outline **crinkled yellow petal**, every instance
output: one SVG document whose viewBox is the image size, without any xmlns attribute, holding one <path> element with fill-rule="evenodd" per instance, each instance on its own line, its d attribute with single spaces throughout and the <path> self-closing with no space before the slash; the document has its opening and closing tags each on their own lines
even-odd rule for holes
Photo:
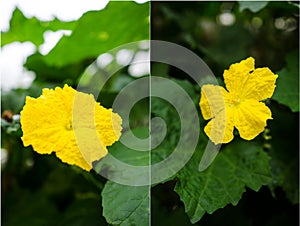
<svg viewBox="0 0 300 226">
<path fill-rule="evenodd" d="M 122 121 L 119 115 L 112 112 L 112 109 L 107 109 L 96 103 L 93 96 L 77 92 L 74 99 L 73 112 L 73 117 L 72 124 L 78 147 L 83 157 L 90 163 L 101 158 L 107 154 L 106 146 L 110 146 L 120 138 L 122 128 L 121 125 Z"/>
<path fill-rule="evenodd" d="M 225 70 L 223 74 L 225 84 L 227 89 L 230 93 L 239 94 L 242 92 L 243 88 L 247 81 L 251 71 L 255 70 L 254 65 L 254 58 L 250 57 L 244 60 L 243 60 L 239 63 L 232 64 L 229 68 L 229 70 Z"/>
<path fill-rule="evenodd" d="M 49 154 L 56 151 L 56 156 L 66 163 L 70 164 L 74 164 L 86 170 L 90 170 L 92 167 L 91 163 L 105 156 L 108 153 L 106 147 L 112 144 L 120 138 L 122 128 L 121 125 L 122 121 L 118 114 L 113 113 L 111 109 L 106 109 L 96 102 L 93 96 L 85 93 L 78 92 L 69 86 L 65 85 L 63 89 L 58 87 L 54 90 L 50 89 L 43 89 L 42 95 L 36 99 L 27 97 L 25 105 L 21 113 L 21 123 L 23 134 L 22 139 L 25 146 L 31 145 L 35 151 L 41 154 Z"/>
<path fill-rule="evenodd" d="M 214 117 L 221 111 L 225 109 L 225 98 L 228 94 L 226 90 L 223 87 L 215 85 L 203 85 L 201 89 L 201 96 L 199 105 L 204 119 L 209 119 Z"/>
<path fill-rule="evenodd" d="M 121 135 L 122 126 L 121 128 L 122 121 L 121 117 L 117 114 L 112 112 L 112 109 L 107 109 L 103 107 L 99 104 L 96 104 L 95 112 L 95 116 L 96 128 L 98 132 L 100 139 L 103 143 L 105 146 L 109 146 L 113 144 L 116 140 L 118 140 Z"/>
<path fill-rule="evenodd" d="M 266 68 L 260 68 L 256 69 L 251 73 L 250 73 L 246 83 L 245 83 L 241 92 L 240 96 L 242 100 L 247 99 L 254 99 L 260 101 L 271 97 L 272 96 L 276 86 L 275 85 L 276 80 L 278 76 L 273 73 L 270 69 L 265 67 Z"/>
<path fill-rule="evenodd" d="M 272 119 L 270 110 L 264 103 L 249 99 L 249 100 L 244 101 L 236 108 L 235 115 L 235 126 L 238 130 L 240 135 L 243 139 L 250 140 L 254 138 L 263 131 L 266 126 L 266 122 L 268 119 Z"/>
<path fill-rule="evenodd" d="M 65 136 L 64 139 L 69 139 L 62 142 L 65 144 L 62 149 L 56 149 L 56 156 L 66 163 L 76 165 L 86 170 L 90 170 L 92 167 L 92 162 L 99 159 L 103 157 L 108 153 L 106 148 L 99 139 L 95 130 L 88 128 L 82 128 L 78 129 L 74 129 L 69 137 Z"/>
<path fill-rule="evenodd" d="M 49 154 L 53 151 L 57 141 L 61 137 L 64 132 L 64 128 L 60 126 L 61 122 L 60 117 L 57 117 L 56 111 L 55 113 L 52 107 L 48 105 L 46 100 L 40 97 L 36 99 L 29 97 L 26 98 L 26 103 L 21 113 L 20 123 L 21 123 L 23 133 L 22 140 L 25 146 L 33 145 L 35 151 L 41 154 Z"/>
<path fill-rule="evenodd" d="M 98 103 L 96 103 L 93 96 L 81 93 L 78 92 L 75 96 L 73 108 L 73 124 L 74 128 L 89 128 L 93 129 L 98 132 L 99 137 L 102 142 L 104 146 L 109 146 L 113 144 L 117 140 L 118 140 L 121 134 L 122 127 L 121 126 L 122 120 L 118 114 L 112 112 L 112 109 L 107 109 L 102 106 Z"/>
<path fill-rule="evenodd" d="M 233 122 L 234 113 L 231 108 L 227 107 L 226 109 L 220 112 L 211 120 L 208 123 L 205 127 L 204 130 L 207 135 L 210 139 L 210 140 L 216 144 L 225 143 L 229 143 L 233 138 L 233 132 L 234 126 Z"/>
</svg>

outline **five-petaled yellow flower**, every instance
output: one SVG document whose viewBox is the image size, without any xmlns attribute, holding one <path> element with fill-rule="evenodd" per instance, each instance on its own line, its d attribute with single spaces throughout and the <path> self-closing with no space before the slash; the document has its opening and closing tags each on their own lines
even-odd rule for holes
<svg viewBox="0 0 300 226">
<path fill-rule="evenodd" d="M 25 146 L 31 145 L 35 151 L 41 154 L 48 154 L 55 152 L 57 157 L 66 163 L 76 165 L 86 170 L 92 169 L 92 162 L 101 158 L 107 154 L 107 148 L 120 138 L 122 128 L 121 125 L 122 121 L 119 115 L 112 112 L 112 109 L 106 109 L 96 102 L 93 95 L 78 92 L 66 84 L 63 88 L 47 89 L 43 89 L 42 95 L 37 98 L 26 97 L 26 102 L 21 114 L 20 120 L 23 133 L 22 140 Z"/>
<path fill-rule="evenodd" d="M 266 122 L 268 119 L 272 119 L 270 109 L 261 101 L 271 97 L 275 88 L 275 83 L 278 76 L 276 75 L 267 67 L 254 69 L 254 59 L 250 57 L 238 63 L 232 64 L 229 69 L 224 71 L 224 81 L 227 91 L 222 87 L 208 84 L 202 86 L 200 104 L 202 114 L 205 120 L 211 119 L 206 126 L 204 130 L 207 135 L 215 144 L 226 143 L 230 142 L 233 138 L 233 133 L 234 127 L 238 130 L 240 135 L 243 139 L 250 140 L 254 138 L 263 131 L 266 126 Z"/>
</svg>

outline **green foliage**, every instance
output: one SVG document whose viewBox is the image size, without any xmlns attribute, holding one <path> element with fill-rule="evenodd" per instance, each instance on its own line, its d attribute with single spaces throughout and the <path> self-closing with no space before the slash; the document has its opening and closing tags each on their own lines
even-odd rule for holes
<svg viewBox="0 0 300 226">
<path fill-rule="evenodd" d="M 266 130 L 253 141 L 241 141 L 236 134 L 235 141 L 222 146 L 214 161 L 206 170 L 199 172 L 199 166 L 207 141 L 203 131 L 204 123 L 199 107 L 200 87 L 183 72 L 174 67 L 160 63 L 151 63 L 151 75 L 163 77 L 179 85 L 189 96 L 198 112 L 200 123 L 200 136 L 197 148 L 187 165 L 159 184 L 138 187 L 122 185 L 108 180 L 102 176 L 113 176 L 117 171 L 134 179 L 141 177 L 140 172 L 121 171 L 110 164 L 106 157 L 94 163 L 94 170 L 87 173 L 76 167 L 63 164 L 53 155 L 38 155 L 30 147 L 24 148 L 20 137 L 22 133 L 18 121 L 1 120 L 1 144 L 8 158 L 2 162 L 2 217 L 1 222 L 4 226 L 25 225 L 108 225 L 149 225 L 149 220 L 154 225 L 250 225 L 294 225 L 298 220 L 299 186 L 299 56 L 299 26 L 298 22 L 299 7 L 296 3 L 267 1 L 263 2 L 248 1 L 228 2 L 151 2 L 151 22 L 149 16 L 150 3 L 118 2 L 111 1 L 104 10 L 87 12 L 78 21 L 64 22 L 55 19 L 46 23 L 34 18 L 26 18 L 19 9 L 14 10 L 9 31 L 2 33 L 2 46 L 17 41 L 22 42 L 29 41 L 38 46 L 44 43 L 44 31 L 70 30 L 72 35 L 63 37 L 49 54 L 45 56 L 37 52 L 27 58 L 24 67 L 36 73 L 36 79 L 28 89 L 17 89 L 1 92 L 1 111 L 10 110 L 16 115 L 22 110 L 26 96 L 39 97 L 43 88 L 61 86 L 66 83 L 76 87 L 82 74 L 88 75 L 84 85 L 91 85 L 91 91 L 97 90 L 99 83 L 95 82 L 99 77 L 104 79 L 115 61 L 104 68 L 97 67 L 94 78 L 87 68 L 96 65 L 95 59 L 100 55 L 123 44 L 149 38 L 149 28 L 151 24 L 151 39 L 170 41 L 186 47 L 203 59 L 216 75 L 218 81 L 222 83 L 222 72 L 231 64 L 249 56 L 255 57 L 257 67 L 268 67 L 278 74 L 275 93 L 266 103 L 271 108 L 273 120 L 268 120 Z M 141 100 L 131 109 L 129 122 L 123 122 L 122 139 L 128 139 L 129 129 L 139 138 L 146 138 L 151 134 L 151 143 L 141 151 L 134 150 L 120 141 L 107 148 L 110 154 L 117 159 L 132 166 L 146 166 L 160 162 L 172 154 L 181 136 L 181 119 L 173 105 L 160 98 L 152 97 Z M 97 99 L 105 107 L 111 108 L 116 97 L 126 85 L 136 80 L 125 67 L 112 76 L 105 85 Z M 162 83 L 151 90 L 159 88 L 174 97 L 178 102 L 182 101 L 168 85 Z M 222 13 L 231 13 L 234 19 L 233 24 L 224 24 L 221 20 Z M 162 137 L 162 129 L 166 129 L 166 134 L 161 144 L 149 152 L 149 147 Z M 166 128 L 162 125 L 149 122 L 149 118 L 159 117 L 165 122 Z M 196 125 L 192 123 L 188 126 L 191 132 L 196 131 Z M 141 146 L 140 142 L 130 141 L 132 146 Z M 208 82 L 204 78 L 200 84 Z M 150 180 L 149 175 L 141 175 Z M 173 170 L 165 167 L 164 171 Z M 186 103 L 181 104 L 185 109 Z"/>
<path fill-rule="evenodd" d="M 62 67 L 50 66 L 45 62 L 45 57 L 39 53 L 36 53 L 28 57 L 26 62 L 24 65 L 27 69 L 32 71 L 35 72 L 36 76 L 36 80 L 43 81 L 43 82 L 47 81 L 56 82 L 66 81 L 70 81 L 74 84 L 77 78 L 82 74 L 85 69 L 91 62 L 91 60 L 86 60 L 82 62 L 77 62 L 67 66 Z"/>
<path fill-rule="evenodd" d="M 148 225 L 150 221 L 150 193 L 149 186 L 127 186 L 108 181 L 105 186 L 102 192 L 103 206 L 103 214 L 107 221 L 109 223 L 113 225 L 129 226 L 130 225 Z"/>
<path fill-rule="evenodd" d="M 43 36 L 44 32 L 49 30 L 53 31 L 62 30 L 72 30 L 77 22 L 62 22 L 57 19 L 47 22 L 41 22 L 35 17 L 28 19 L 22 13 L 17 7 L 13 13 L 12 18 L 10 22 L 10 27 L 9 31 L 1 34 L 1 46 L 8 44 L 15 41 L 24 42 L 29 41 L 37 46 L 41 45 L 44 41 L 44 37 Z"/>
<path fill-rule="evenodd" d="M 273 97 L 271 98 L 278 101 L 278 102 L 283 104 L 289 107 L 294 112 L 298 112 L 299 110 L 299 52 L 297 51 L 293 51 L 287 55 L 286 61 L 287 63 L 285 67 L 281 70 L 278 72 L 277 87 Z"/>
<path fill-rule="evenodd" d="M 20 124 L 19 120 L 16 120 L 12 119 L 12 122 L 9 122 L 1 118 L 1 128 L 3 128 L 7 134 L 13 135 L 11 134 L 16 134 L 16 136 L 20 136 L 21 132 L 20 128 Z"/>
<path fill-rule="evenodd" d="M 55 66 L 62 66 L 78 62 L 84 59 L 96 57 L 100 54 L 127 43 L 147 39 L 149 39 L 149 10 L 148 12 L 149 5 L 148 3 L 141 5 L 131 2 L 110 2 L 105 9 L 98 11 L 92 11 L 85 14 L 79 19 L 75 28 L 72 32 L 72 35 L 68 37 L 63 37 L 52 51 L 45 57 L 45 61 L 48 65 Z M 68 48 L 68 52 L 64 51 Z"/>
<path fill-rule="evenodd" d="M 178 114 L 175 108 L 171 104 L 161 98 L 151 97 L 151 114 L 152 118 L 157 117 L 161 118 L 167 125 L 165 138 L 161 144 L 156 148 L 151 151 L 151 160 L 152 164 L 159 162 L 165 159 L 172 153 L 176 146 L 180 138 L 181 128 L 181 120 L 186 120 L 187 123 L 189 119 L 182 119 Z M 181 80 L 177 79 L 169 78 L 170 79 L 177 84 L 186 91 L 188 95 L 192 98 L 195 105 L 198 105 L 199 101 L 199 89 L 194 86 L 186 80 Z M 159 125 L 152 123 L 151 134 L 151 139 L 152 143 L 156 143 L 156 140 L 161 138 L 161 134 L 159 133 L 163 128 Z M 185 106 L 186 103 L 182 102 L 179 102 L 181 106 Z M 193 131 L 193 127 L 196 125 L 190 124 L 191 131 Z M 167 91 L 168 87 L 166 86 L 162 89 Z M 182 101 L 179 97 L 177 101 Z"/>
<path fill-rule="evenodd" d="M 269 157 L 260 147 L 252 143 L 240 142 L 235 142 L 225 147 L 212 164 L 205 172 L 198 172 L 198 167 L 203 146 L 199 148 L 191 161 L 178 175 L 179 181 L 176 185 L 175 190 L 180 196 L 185 205 L 186 211 L 190 218 L 192 223 L 199 221 L 206 211 L 211 214 L 218 209 L 221 208 L 230 203 L 236 205 L 241 198 L 246 186 L 256 191 L 258 191 L 262 185 L 267 185 L 271 180 L 271 176 L 269 166 Z"/>
</svg>

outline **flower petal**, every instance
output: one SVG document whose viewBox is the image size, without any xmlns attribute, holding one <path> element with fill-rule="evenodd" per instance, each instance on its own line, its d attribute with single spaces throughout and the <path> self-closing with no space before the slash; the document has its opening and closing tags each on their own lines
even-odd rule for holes
<svg viewBox="0 0 300 226">
<path fill-rule="evenodd" d="M 223 74 L 225 84 L 227 89 L 230 93 L 239 94 L 242 92 L 245 83 L 247 82 L 250 72 L 254 70 L 254 58 L 250 57 L 244 60 L 243 60 L 239 63 L 232 64 L 229 69 L 230 70 L 225 70 Z"/>
<path fill-rule="evenodd" d="M 122 121 L 121 117 L 117 114 L 112 112 L 112 109 L 107 109 L 100 105 L 99 103 L 95 102 L 93 95 L 89 95 L 82 93 L 78 92 L 75 96 L 73 108 L 73 112 L 72 116 L 73 116 L 72 122 L 74 129 L 81 128 L 89 128 L 94 130 L 96 135 L 98 133 L 99 138 L 104 146 L 109 146 L 118 140 L 121 134 L 122 127 L 121 126 Z"/>
<path fill-rule="evenodd" d="M 63 131 L 60 126 L 60 117 L 58 117 L 51 107 L 52 106 L 47 105 L 47 101 L 40 97 L 36 99 L 29 97 L 26 98 L 26 103 L 23 109 L 20 114 L 21 115 L 20 120 L 23 133 L 22 140 L 25 146 L 33 145 L 35 151 L 41 154 L 50 154 L 54 150 L 55 144 L 60 138 L 62 135 Z"/>
<path fill-rule="evenodd" d="M 73 133 L 72 132 L 73 137 L 71 136 L 69 137 L 71 138 L 66 141 L 68 142 L 63 142 L 60 144 L 64 143 L 65 144 L 62 149 L 60 148 L 56 150 L 56 156 L 63 162 L 72 165 L 76 165 L 82 168 L 83 169 L 88 171 L 92 169 L 92 165 L 91 162 L 88 162 L 81 153 L 78 147 L 77 142 Z M 67 135 L 63 137 L 64 140 L 67 139 Z"/>
<path fill-rule="evenodd" d="M 225 98 L 228 94 L 228 93 L 223 87 L 215 85 L 203 85 L 201 89 L 201 96 L 199 105 L 204 119 L 206 120 L 214 117 L 221 111 L 225 109 Z"/>
<path fill-rule="evenodd" d="M 41 154 L 49 154 L 53 152 L 64 162 L 70 164 L 74 164 L 86 170 L 92 169 L 92 162 L 101 158 L 107 154 L 106 146 L 111 145 L 120 138 L 122 128 L 121 125 L 122 120 L 118 114 L 112 112 L 112 109 L 106 109 L 96 102 L 93 95 L 78 92 L 71 87 L 65 85 L 63 89 L 59 87 L 52 89 L 43 89 L 42 95 L 37 98 L 26 97 L 26 103 L 21 113 L 21 123 L 23 134 L 22 139 L 25 146 L 31 145 L 35 151 Z"/>
<path fill-rule="evenodd" d="M 61 161 L 69 164 L 73 164 L 78 166 L 86 170 L 90 170 L 92 167 L 92 162 L 100 159 L 106 155 L 108 151 L 99 138 L 99 137 L 95 130 L 90 128 L 77 128 L 71 131 L 69 138 L 65 135 L 63 139 L 66 141 L 59 140 L 61 144 L 66 144 L 63 146 L 59 146 L 55 151 L 57 157 L 61 159 Z"/>
<path fill-rule="evenodd" d="M 276 80 L 278 76 L 273 73 L 269 68 L 265 67 L 266 68 L 259 68 L 255 69 L 252 73 L 250 73 L 249 77 L 243 88 L 241 95 L 241 99 L 252 99 L 260 101 L 271 97 L 272 96 L 276 86 L 275 85 Z"/>
<path fill-rule="evenodd" d="M 233 131 L 234 127 L 233 120 L 234 113 L 231 107 L 230 109 L 229 107 L 224 110 L 220 112 L 210 121 L 208 123 L 204 129 L 205 132 L 210 139 L 216 144 L 225 143 L 229 143 L 233 138 Z"/>
<path fill-rule="evenodd" d="M 270 110 L 264 103 L 249 99 L 249 100 L 244 101 L 236 108 L 235 115 L 235 126 L 238 130 L 240 134 L 240 135 L 243 139 L 250 140 L 254 138 L 263 131 L 266 125 L 267 125 L 266 121 L 269 119 L 272 119 Z"/>
<path fill-rule="evenodd" d="M 96 104 L 95 113 L 95 118 L 96 128 L 101 141 L 102 141 L 105 146 L 109 146 L 111 145 L 118 140 L 121 135 L 122 127 L 121 128 L 122 121 L 121 117 L 117 114 L 112 112 L 112 109 L 107 109 L 101 106 L 100 104 Z"/>
</svg>

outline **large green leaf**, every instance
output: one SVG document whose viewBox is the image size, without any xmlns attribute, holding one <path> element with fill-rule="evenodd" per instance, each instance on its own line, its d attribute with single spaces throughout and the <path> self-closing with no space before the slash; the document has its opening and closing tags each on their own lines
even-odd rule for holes
<svg viewBox="0 0 300 226">
<path fill-rule="evenodd" d="M 105 9 L 98 11 L 94 11 L 88 12 L 81 17 L 78 22 L 76 27 L 73 31 L 71 36 L 62 38 L 55 47 L 45 58 L 46 62 L 51 65 L 61 66 L 80 61 L 84 59 L 97 56 L 100 54 L 124 44 L 131 42 L 147 39 L 149 39 L 149 3 L 139 4 L 132 2 L 110 2 Z"/>
<path fill-rule="evenodd" d="M 10 27 L 9 31 L 1 34 L 1 47 L 9 43 L 16 41 L 24 42 L 29 41 L 33 43 L 38 46 L 44 42 L 43 35 L 45 31 L 50 30 L 55 31 L 63 29 L 68 30 L 72 30 L 77 22 L 62 22 L 57 19 L 47 22 L 40 22 L 37 18 L 33 17 L 29 19 L 25 17 L 21 11 L 17 7 L 13 13 L 12 18 L 10 22 Z"/>
<path fill-rule="evenodd" d="M 220 208 L 222 208 L 228 204 L 236 205 L 241 198 L 246 186 L 256 191 L 258 191 L 262 185 L 268 184 L 271 180 L 269 162 L 269 156 L 258 146 L 251 142 L 235 141 L 224 148 L 208 169 L 202 172 L 198 172 L 199 163 L 203 148 L 199 148 L 188 165 L 177 175 L 179 180 L 174 190 L 180 195 L 181 200 L 184 202 L 186 211 L 193 223 L 198 222 L 206 212 L 210 214 Z"/>
<path fill-rule="evenodd" d="M 141 187 L 133 186 L 127 186 L 108 181 L 103 189 L 102 194 L 103 215 L 106 219 L 109 224 L 116 225 L 125 226 L 138 225 L 143 226 L 149 225 L 150 219 L 150 186 L 139 186 Z"/>
<path fill-rule="evenodd" d="M 128 147 L 124 144 L 122 142 L 118 142 L 113 145 L 109 147 L 108 146 L 109 152 L 109 153 L 113 155 L 116 158 L 121 161 L 131 165 L 138 166 L 148 165 L 149 163 L 150 154 L 149 153 L 147 147 L 145 147 L 143 151 L 134 150 Z M 137 127 L 132 130 L 133 134 L 139 139 L 140 138 L 145 138 L 150 135 L 149 134 L 149 129 L 146 127 Z M 121 140 L 126 140 L 127 144 L 128 143 L 130 138 L 127 138 L 128 133 L 124 132 L 121 138 Z M 132 147 L 136 147 L 140 146 L 138 142 L 139 141 L 132 141 Z M 99 166 L 102 162 L 102 159 L 99 163 Z"/>
<path fill-rule="evenodd" d="M 299 110 L 299 55 L 298 51 L 294 51 L 290 53 L 289 53 L 286 58 L 287 64 L 285 68 L 278 72 L 277 86 L 275 90 L 275 92 L 272 98 L 273 99 L 278 101 L 278 102 L 288 106 L 294 112 L 300 111 Z"/>
</svg>

